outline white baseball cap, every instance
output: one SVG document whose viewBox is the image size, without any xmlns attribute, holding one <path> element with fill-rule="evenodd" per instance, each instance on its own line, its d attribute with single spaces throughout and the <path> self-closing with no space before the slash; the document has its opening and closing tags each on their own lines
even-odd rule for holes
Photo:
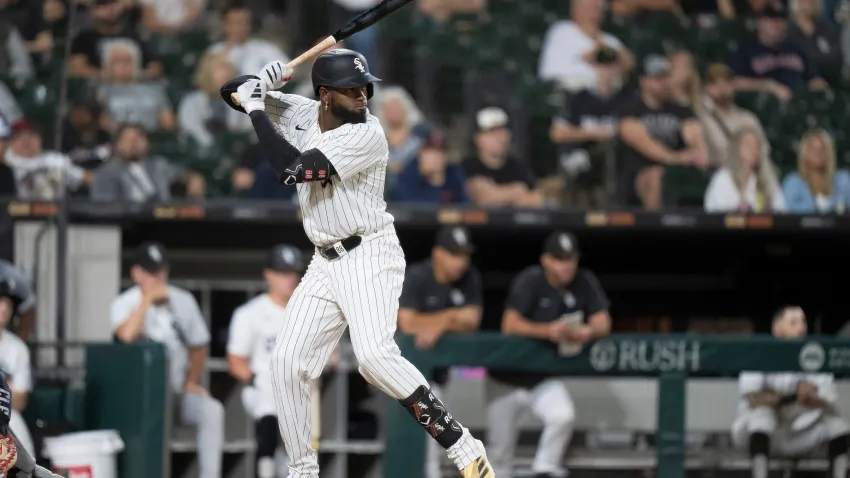
<svg viewBox="0 0 850 478">
<path fill-rule="evenodd" d="M 509 118 L 506 112 L 501 108 L 493 106 L 479 110 L 476 116 L 476 120 L 478 131 L 487 131 L 499 128 L 507 127 L 509 122 Z"/>
</svg>

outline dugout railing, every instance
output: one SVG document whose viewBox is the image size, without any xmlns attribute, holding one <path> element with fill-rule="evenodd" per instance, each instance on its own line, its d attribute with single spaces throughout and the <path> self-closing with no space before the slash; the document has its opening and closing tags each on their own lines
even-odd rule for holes
<svg viewBox="0 0 850 478">
<path fill-rule="evenodd" d="M 551 349 L 531 340 L 492 333 L 445 336 L 433 349 L 425 351 L 415 348 L 412 336 L 398 335 L 397 341 L 404 355 L 430 379 L 436 369 L 453 366 L 487 367 L 523 371 L 546 371 L 565 376 L 601 377 L 644 377 L 658 379 L 657 426 L 655 435 L 656 475 L 660 478 L 684 478 L 686 470 L 686 383 L 689 377 L 733 377 L 743 370 L 774 372 L 786 371 L 831 372 L 838 377 L 850 377 L 850 340 L 815 338 L 798 341 L 781 341 L 763 335 L 732 337 L 727 336 L 669 335 L 616 335 L 588 345 L 578 356 L 563 358 Z M 384 464 L 384 477 L 389 478 L 403 476 L 410 478 L 423 478 L 425 435 L 404 409 L 394 404 L 387 407 Z"/>
</svg>

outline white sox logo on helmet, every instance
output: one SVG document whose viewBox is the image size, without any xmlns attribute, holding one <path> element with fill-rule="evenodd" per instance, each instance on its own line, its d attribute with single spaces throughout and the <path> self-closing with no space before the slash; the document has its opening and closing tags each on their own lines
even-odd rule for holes
<svg viewBox="0 0 850 478">
<path fill-rule="evenodd" d="M 361 73 L 365 73 L 365 67 L 360 59 L 361 58 L 355 58 L 353 61 L 355 65 L 355 68 L 361 72 Z"/>
</svg>

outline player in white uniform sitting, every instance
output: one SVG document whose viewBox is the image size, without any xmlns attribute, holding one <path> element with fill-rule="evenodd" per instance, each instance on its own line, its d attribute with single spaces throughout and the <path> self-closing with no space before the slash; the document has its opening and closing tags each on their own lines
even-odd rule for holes
<svg viewBox="0 0 850 478">
<path fill-rule="evenodd" d="M 21 413 L 26 407 L 28 395 L 32 390 L 30 353 L 26 344 L 15 334 L 6 328 L 10 321 L 19 309 L 21 301 L 15 294 L 13 285 L 6 279 L 1 279 L 0 284 L 0 371 L 5 377 L 12 392 L 12 407 L 9 426 L 23 446 L 30 451 L 34 450 L 33 442 L 30 433 Z"/>
<path fill-rule="evenodd" d="M 255 422 L 256 450 L 256 478 L 272 478 L 276 476 L 274 456 L 280 442 L 270 366 L 272 354 L 278 333 L 282 327 L 285 309 L 299 281 L 304 268 L 301 251 L 291 245 L 279 245 L 271 249 L 264 273 L 264 278 L 268 288 L 267 293 L 256 297 L 235 310 L 231 322 L 227 349 L 230 374 L 246 385 L 242 392 L 242 398 L 246 411 Z"/>
<path fill-rule="evenodd" d="M 768 458 L 771 454 L 787 457 L 797 457 L 807 454 L 824 445 L 828 447 L 829 470 L 827 478 L 846 478 L 848 450 L 850 443 L 850 430 L 847 423 L 838 413 L 836 406 L 838 398 L 831 373 L 776 373 L 742 372 L 738 379 L 741 396 L 738 415 L 732 426 L 732 439 L 736 446 L 748 449 L 752 459 L 751 468 L 753 478 L 766 478 L 768 474 Z M 781 309 L 775 314 L 773 322 L 773 335 L 780 339 L 798 339 L 804 337 L 807 331 L 805 315 L 800 308 L 788 306 Z"/>
</svg>

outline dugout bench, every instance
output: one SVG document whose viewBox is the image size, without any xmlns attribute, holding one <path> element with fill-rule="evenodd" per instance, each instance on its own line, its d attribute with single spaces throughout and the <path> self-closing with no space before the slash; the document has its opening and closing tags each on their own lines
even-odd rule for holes
<svg viewBox="0 0 850 478">
<path fill-rule="evenodd" d="M 475 366 L 506 369 L 547 371 L 566 376 L 597 377 L 657 377 L 657 423 L 655 439 L 655 463 L 648 462 L 649 466 L 657 464 L 657 476 L 661 478 L 684 478 L 686 467 L 686 432 L 685 428 L 686 382 L 689 377 L 735 377 L 741 370 L 831 372 L 838 377 L 850 377 L 850 340 L 810 339 L 798 341 L 778 341 L 767 335 L 733 337 L 723 336 L 671 335 L 615 335 L 589 345 L 576 357 L 564 358 L 533 340 L 503 336 L 497 333 L 480 333 L 473 335 L 452 335 L 443 337 L 433 350 L 423 351 L 415 348 L 412 337 L 399 334 L 397 341 L 404 355 L 429 379 L 437 368 L 453 366 Z M 425 435 L 402 407 L 392 403 L 387 409 L 386 426 L 386 447 L 384 457 L 384 477 L 400 477 L 423 478 Z"/>
</svg>

